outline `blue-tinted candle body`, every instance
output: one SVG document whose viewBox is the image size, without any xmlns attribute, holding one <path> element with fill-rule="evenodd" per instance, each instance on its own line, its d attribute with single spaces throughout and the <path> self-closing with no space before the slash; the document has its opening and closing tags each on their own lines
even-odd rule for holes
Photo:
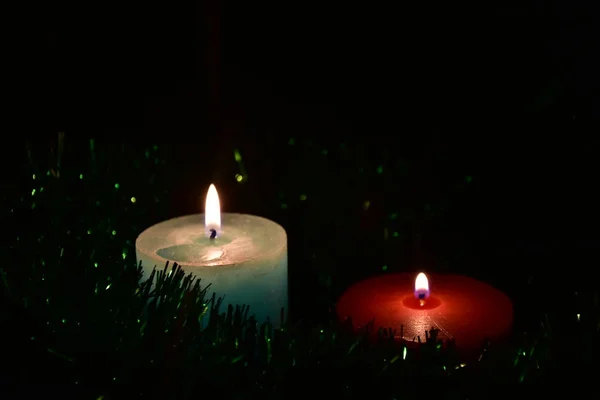
<svg viewBox="0 0 600 400">
<path fill-rule="evenodd" d="M 136 242 L 136 254 L 144 269 L 144 280 L 149 277 L 154 267 L 163 268 L 166 262 L 178 262 L 186 273 L 191 273 L 201 279 L 201 286 L 212 285 L 209 289 L 209 297 L 213 291 L 219 296 L 225 296 L 224 304 L 241 305 L 245 304 L 250 306 L 250 315 L 254 314 L 259 322 L 264 322 L 268 316 L 274 325 L 279 325 L 281 307 L 287 312 L 288 303 L 287 236 L 285 230 L 279 225 L 269 220 L 251 215 L 228 213 L 221 213 L 222 225 L 217 238 L 209 239 L 204 224 L 204 214 L 197 214 L 172 219 L 150 227 L 139 236 Z"/>
</svg>

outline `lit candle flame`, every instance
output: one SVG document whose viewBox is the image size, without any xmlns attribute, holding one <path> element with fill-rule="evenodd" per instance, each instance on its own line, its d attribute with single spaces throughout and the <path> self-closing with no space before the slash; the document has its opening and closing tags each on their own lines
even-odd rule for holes
<svg viewBox="0 0 600 400">
<path fill-rule="evenodd" d="M 424 273 L 419 273 L 415 281 L 415 297 L 420 300 L 421 305 L 424 305 L 424 301 L 428 298 L 430 293 L 428 279 Z"/>
<path fill-rule="evenodd" d="M 221 218 L 220 203 L 218 194 L 215 185 L 211 184 L 208 190 L 206 198 L 205 207 L 205 227 L 208 235 L 210 236 L 211 230 L 215 230 L 216 232 L 220 232 L 221 224 Z"/>
</svg>

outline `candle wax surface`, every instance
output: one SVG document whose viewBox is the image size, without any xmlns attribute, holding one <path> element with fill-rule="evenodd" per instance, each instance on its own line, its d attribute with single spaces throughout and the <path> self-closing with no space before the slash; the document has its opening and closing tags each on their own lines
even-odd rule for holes
<svg viewBox="0 0 600 400">
<path fill-rule="evenodd" d="M 248 255 L 259 252 L 259 250 L 248 237 L 244 237 L 244 232 L 234 228 L 226 229 L 225 233 L 221 233 L 218 237 L 211 239 L 202 231 L 198 233 L 185 230 L 171 233 L 172 237 L 167 237 L 168 243 L 180 243 L 171 245 L 156 250 L 157 255 L 165 259 L 180 263 L 201 263 L 205 265 L 223 265 L 228 262 L 229 252 L 225 253 L 229 249 L 235 252 L 246 250 Z"/>
<path fill-rule="evenodd" d="M 416 273 L 400 273 L 374 277 L 355 284 L 344 293 L 337 304 L 337 314 L 343 320 L 350 316 L 356 329 L 365 326 L 373 319 L 376 331 L 379 327 L 395 329 L 398 336 L 403 324 L 403 339 L 411 341 L 418 336 L 425 342 L 425 332 L 432 328 L 439 329 L 438 338 L 444 340 L 455 339 L 458 349 L 478 349 L 486 338 L 493 340 L 501 337 L 510 332 L 513 318 L 513 310 L 511 301 L 505 294 L 487 284 L 465 276 L 428 274 L 430 295 L 422 306 L 414 294 Z"/>
<path fill-rule="evenodd" d="M 274 322 L 280 320 L 280 311 L 283 306 L 287 311 L 287 236 L 285 230 L 279 225 L 269 220 L 251 215 L 228 213 L 221 213 L 222 225 L 215 239 L 209 239 L 210 232 L 205 229 L 204 214 L 197 214 L 176 218 L 156 224 L 140 234 L 136 242 L 137 261 L 141 261 L 144 272 L 143 279 L 147 279 L 155 266 L 160 270 L 164 268 L 166 262 L 180 264 L 186 274 L 191 273 L 201 280 L 201 286 L 211 285 L 209 291 L 225 297 L 224 304 L 240 305 L 250 305 L 250 315 L 255 313 L 258 320 L 264 320 L 268 317 Z"/>
</svg>

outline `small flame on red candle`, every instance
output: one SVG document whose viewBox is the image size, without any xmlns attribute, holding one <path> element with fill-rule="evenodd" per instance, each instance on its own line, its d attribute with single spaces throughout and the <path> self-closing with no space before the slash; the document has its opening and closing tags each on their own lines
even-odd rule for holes
<svg viewBox="0 0 600 400">
<path fill-rule="evenodd" d="M 419 273 L 415 281 L 415 289 L 414 294 L 416 298 L 420 300 L 421 306 L 424 306 L 424 301 L 428 298 L 430 294 L 429 285 L 427 277 L 424 273 Z"/>
</svg>

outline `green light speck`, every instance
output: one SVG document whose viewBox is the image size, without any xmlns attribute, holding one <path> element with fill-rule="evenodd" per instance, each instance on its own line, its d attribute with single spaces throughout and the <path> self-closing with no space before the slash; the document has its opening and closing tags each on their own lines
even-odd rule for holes
<svg viewBox="0 0 600 400">
<path fill-rule="evenodd" d="M 467 183 L 471 183 L 472 179 L 472 176 L 466 176 L 465 179 Z"/>
<path fill-rule="evenodd" d="M 301 195 L 300 196 L 300 201 L 305 201 L 307 199 L 307 195 L 303 194 Z"/>
<path fill-rule="evenodd" d="M 94 263 L 94 267 L 97 268 L 98 268 L 98 263 Z"/>
<path fill-rule="evenodd" d="M 114 187 L 116 188 L 114 189 L 119 189 L 120 187 L 119 183 L 115 183 Z"/>
<path fill-rule="evenodd" d="M 381 175 L 383 172 L 383 167 L 381 164 L 379 167 L 378 165 L 376 172 L 377 170 L 377 173 Z"/>
<path fill-rule="evenodd" d="M 80 174 L 79 177 L 80 180 L 83 180 L 83 174 Z"/>
<path fill-rule="evenodd" d="M 281 206 L 282 209 L 287 209 L 288 207 L 289 206 L 285 203 L 282 203 Z"/>
<path fill-rule="evenodd" d="M 113 237 L 114 236 L 117 234 L 116 230 L 113 230 L 112 233 Z"/>
<path fill-rule="evenodd" d="M 241 154 L 238 149 L 235 149 L 234 152 L 234 157 L 236 162 L 240 162 L 242 159 Z"/>
<path fill-rule="evenodd" d="M 137 200 L 136 197 L 131 197 L 130 201 L 132 202 L 130 203 L 136 203 Z"/>
<path fill-rule="evenodd" d="M 235 178 L 237 182 L 242 182 L 243 180 L 243 176 L 239 174 L 237 174 L 236 173 Z"/>
<path fill-rule="evenodd" d="M 383 265 L 382 268 L 383 271 L 385 271 L 389 268 L 388 267 L 387 265 Z"/>
</svg>

